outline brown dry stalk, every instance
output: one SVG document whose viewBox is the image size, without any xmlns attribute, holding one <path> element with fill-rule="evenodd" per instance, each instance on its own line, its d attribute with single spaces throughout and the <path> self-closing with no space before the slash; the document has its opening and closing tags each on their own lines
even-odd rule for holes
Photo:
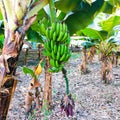
<svg viewBox="0 0 120 120">
<path fill-rule="evenodd" d="M 45 104 L 44 102 L 43 105 L 46 104 L 47 101 L 47 108 L 51 107 L 52 99 L 52 72 L 51 74 L 48 70 L 50 65 L 49 63 L 49 59 L 47 57 L 46 59 L 45 72 L 45 80 L 44 85 L 43 98 L 43 103 L 45 100 Z"/>
<path fill-rule="evenodd" d="M 86 57 L 87 57 L 86 53 L 86 49 L 85 46 L 82 50 L 82 61 L 80 67 L 81 68 L 79 68 L 82 73 L 86 73 L 87 72 L 86 61 Z"/>
<path fill-rule="evenodd" d="M 25 100 L 25 105 L 26 113 L 30 112 L 32 106 L 32 102 L 34 99 L 33 94 L 31 92 L 27 92 Z"/>
<path fill-rule="evenodd" d="M 102 65 L 100 73 L 101 73 L 102 79 L 103 81 L 104 79 L 105 83 L 110 83 L 112 79 L 112 64 L 109 58 L 105 58 L 107 59 L 102 59 Z"/>
<path fill-rule="evenodd" d="M 96 52 L 96 50 L 95 46 L 92 46 L 88 52 L 90 52 L 90 55 L 88 57 L 89 62 L 92 63 L 94 56 Z"/>
</svg>

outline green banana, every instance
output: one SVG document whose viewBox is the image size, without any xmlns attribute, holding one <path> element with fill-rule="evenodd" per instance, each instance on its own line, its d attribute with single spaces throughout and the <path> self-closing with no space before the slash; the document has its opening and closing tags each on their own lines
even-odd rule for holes
<svg viewBox="0 0 120 120">
<path fill-rule="evenodd" d="M 64 60 L 64 62 L 67 62 L 71 55 L 69 52 L 67 55 L 66 53 L 66 56 Z"/>
<path fill-rule="evenodd" d="M 50 29 L 50 33 L 49 38 L 51 41 L 53 38 L 53 34 L 54 30 L 52 29 Z"/>
<path fill-rule="evenodd" d="M 56 57 L 54 53 L 54 52 L 53 50 L 51 54 L 53 59 L 56 59 Z"/>
<path fill-rule="evenodd" d="M 53 68 L 54 67 L 56 66 L 54 61 L 55 60 L 51 58 L 50 60 L 50 64 Z"/>
<path fill-rule="evenodd" d="M 54 47 L 54 41 L 51 40 L 51 48 L 53 51 Z"/>
<path fill-rule="evenodd" d="M 63 23 L 62 28 L 63 26 L 63 31 L 66 32 L 67 32 L 67 27 L 65 23 Z"/>
<path fill-rule="evenodd" d="M 49 40 L 50 33 L 50 30 L 48 28 L 46 31 L 46 36 Z"/>
<path fill-rule="evenodd" d="M 40 30 L 42 33 L 41 34 L 45 35 L 46 33 L 46 29 L 44 24 L 42 22 L 40 26 Z"/>
<path fill-rule="evenodd" d="M 61 71 L 63 67 L 61 65 L 60 67 L 59 65 L 58 70 Z"/>
<path fill-rule="evenodd" d="M 54 73 L 52 72 L 56 72 L 54 71 L 50 68 L 49 67 L 48 71 Z"/>
<path fill-rule="evenodd" d="M 63 54 L 61 58 L 60 57 L 60 62 L 63 62 L 66 56 L 66 54 Z"/>
<path fill-rule="evenodd" d="M 60 23 L 57 23 L 56 26 L 56 34 L 59 35 L 60 29 Z"/>
<path fill-rule="evenodd" d="M 55 67 L 53 67 L 48 70 L 51 72 L 59 72 L 59 69 Z"/>
<path fill-rule="evenodd" d="M 67 42 L 66 41 L 68 38 L 68 34 L 69 33 L 65 32 L 63 37 L 61 41 L 63 42 Z"/>
<path fill-rule="evenodd" d="M 51 53 L 49 51 L 45 50 L 41 52 L 43 53 L 42 54 L 46 56 L 51 57 Z"/>
<path fill-rule="evenodd" d="M 55 62 L 56 68 L 60 67 L 59 66 L 57 59 Z"/>
<path fill-rule="evenodd" d="M 64 32 L 60 32 L 59 37 L 58 36 L 57 41 L 61 41 L 63 36 L 64 36 Z"/>
<path fill-rule="evenodd" d="M 57 51 L 57 46 L 58 45 L 54 44 L 54 52 L 56 55 Z"/>
<path fill-rule="evenodd" d="M 50 42 L 48 41 L 49 42 L 45 42 L 44 45 L 45 49 L 49 51 L 51 51 L 50 46 Z"/>
<path fill-rule="evenodd" d="M 63 55 L 64 51 L 64 47 L 63 43 L 60 47 L 60 54 Z"/>
<path fill-rule="evenodd" d="M 56 28 L 56 23 L 52 23 L 52 24 L 51 28 L 54 32 Z"/>
<path fill-rule="evenodd" d="M 58 50 L 56 58 L 58 61 L 60 58 L 60 52 Z"/>
<path fill-rule="evenodd" d="M 59 53 L 61 50 L 61 45 L 59 45 L 57 50 L 58 50 Z"/>
<path fill-rule="evenodd" d="M 68 48 L 65 44 L 64 46 L 64 53 L 67 53 L 68 52 Z"/>
<path fill-rule="evenodd" d="M 60 66 L 58 68 L 60 72 L 64 66 L 64 64 L 60 64 L 62 65 L 58 65 Z"/>
<path fill-rule="evenodd" d="M 56 30 L 53 34 L 53 41 L 56 41 L 56 36 L 57 38 Z"/>
<path fill-rule="evenodd" d="M 59 31 L 61 31 L 59 32 L 63 31 L 63 28 L 62 23 L 59 23 L 60 27 Z"/>
</svg>

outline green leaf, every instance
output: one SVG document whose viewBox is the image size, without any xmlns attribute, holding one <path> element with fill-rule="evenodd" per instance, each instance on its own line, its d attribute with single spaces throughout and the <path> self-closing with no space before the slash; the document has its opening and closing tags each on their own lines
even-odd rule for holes
<svg viewBox="0 0 120 120">
<path fill-rule="evenodd" d="M 45 25 L 47 21 L 48 22 L 49 17 L 48 16 L 44 9 L 43 9 L 39 11 L 37 15 L 37 19 L 35 21 L 31 26 L 32 30 L 39 32 L 41 31 L 39 30 L 41 22 L 39 21 L 42 21 Z"/>
<path fill-rule="evenodd" d="M 0 36 L 2 34 L 3 36 L 4 32 L 4 27 L 3 20 L 0 20 Z"/>
<path fill-rule="evenodd" d="M 30 28 L 27 32 L 27 34 L 26 34 L 29 41 L 40 43 L 43 43 L 43 38 L 37 31 L 33 30 Z"/>
<path fill-rule="evenodd" d="M 101 31 L 103 30 L 99 31 L 91 28 L 84 28 L 86 29 L 82 30 L 82 32 L 84 35 L 93 39 L 98 39 L 103 41 L 104 40 L 107 38 L 107 34 L 109 34 L 105 31 Z"/>
<path fill-rule="evenodd" d="M 111 14 L 113 11 L 114 5 L 112 5 L 107 1 L 105 1 L 101 9 L 102 12 L 105 13 Z"/>
<path fill-rule="evenodd" d="M 31 69 L 27 67 L 23 67 L 23 69 L 22 69 L 25 74 L 30 74 L 32 78 L 33 76 L 36 80 L 37 78 L 37 77 L 32 69 Z"/>
<path fill-rule="evenodd" d="M 3 47 L 4 35 L 0 35 L 0 49 L 4 48 Z"/>
<path fill-rule="evenodd" d="M 2 12 L 0 12 L 0 20 L 2 20 L 3 19 Z"/>
<path fill-rule="evenodd" d="M 89 48 L 95 45 L 96 44 L 90 41 L 85 41 L 81 43 L 82 46 L 88 48 Z"/>
<path fill-rule="evenodd" d="M 115 36 L 111 36 L 109 39 L 108 38 L 106 42 L 109 43 L 116 44 L 118 42 L 115 40 Z"/>
<path fill-rule="evenodd" d="M 110 32 L 114 29 L 112 28 L 115 27 L 115 26 L 120 24 L 120 16 L 114 15 L 112 17 L 111 15 L 109 19 L 108 17 L 108 19 L 101 22 L 99 24 L 102 29 L 108 32 Z"/>
<path fill-rule="evenodd" d="M 115 7 L 118 6 L 120 6 L 120 0 L 107 0 L 108 3 Z"/>
<path fill-rule="evenodd" d="M 80 6 L 77 11 L 74 12 L 70 15 L 69 15 L 65 21 L 67 25 L 70 32 L 70 34 L 72 34 L 76 33 L 82 29 L 83 29 L 91 23 L 97 14 L 97 13 L 100 9 L 102 6 L 104 2 L 104 0 L 95 0 L 97 1 L 93 2 L 91 6 L 90 5 L 86 3 L 82 3 L 82 7 Z"/>
<path fill-rule="evenodd" d="M 44 60 L 41 62 L 41 66 L 43 69 L 46 63 L 46 60 Z"/>
<path fill-rule="evenodd" d="M 65 13 L 69 13 L 67 12 L 76 10 L 82 1 L 83 0 L 59 0 L 56 2 L 55 3 L 56 8 L 64 12 Z"/>
<path fill-rule="evenodd" d="M 64 20 L 64 19 L 66 15 L 67 14 L 61 11 L 58 16 L 57 19 L 60 21 Z"/>
</svg>

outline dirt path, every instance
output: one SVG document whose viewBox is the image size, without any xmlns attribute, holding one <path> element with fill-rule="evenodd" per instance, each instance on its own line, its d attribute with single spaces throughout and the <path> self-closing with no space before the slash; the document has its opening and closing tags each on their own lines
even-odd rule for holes
<svg viewBox="0 0 120 120">
<path fill-rule="evenodd" d="M 113 70 L 113 74 L 118 74 L 117 78 L 114 77 L 112 82 L 110 85 L 106 85 L 101 81 L 99 71 L 101 66 L 100 62 L 98 62 L 96 58 L 93 63 L 94 64 L 88 65 L 88 69 L 91 71 L 90 73 L 85 75 L 81 75 L 78 70 L 78 64 L 82 63 L 81 62 L 79 54 L 74 53 L 66 66 L 68 70 L 68 75 L 70 87 L 70 91 L 75 101 L 75 103 L 74 116 L 72 117 L 67 118 L 64 113 L 60 113 L 60 106 L 59 106 L 61 99 L 64 94 L 65 90 L 65 83 L 61 72 L 53 74 L 53 106 L 54 106 L 52 111 L 51 112 L 45 111 L 41 113 L 39 111 L 35 111 L 35 114 L 27 119 L 25 119 L 25 115 L 24 110 L 25 112 L 24 105 L 25 93 L 26 95 L 28 85 L 31 78 L 29 75 L 24 75 L 21 70 L 21 67 L 18 67 L 17 71 L 21 73 L 19 77 L 21 81 L 21 82 L 18 83 L 15 93 L 15 95 L 12 101 L 9 112 L 8 116 L 8 120 L 120 120 L 120 66 L 116 68 L 114 66 Z M 40 80 L 43 85 L 44 76 L 44 72 L 40 75 Z"/>
</svg>

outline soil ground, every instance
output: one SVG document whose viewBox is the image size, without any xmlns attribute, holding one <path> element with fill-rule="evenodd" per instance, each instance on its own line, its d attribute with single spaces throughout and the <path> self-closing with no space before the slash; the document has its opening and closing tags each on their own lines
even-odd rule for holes
<svg viewBox="0 0 120 120">
<path fill-rule="evenodd" d="M 60 105 L 61 99 L 63 96 L 65 92 L 65 83 L 61 72 L 53 74 L 52 83 L 53 84 L 52 89 L 53 89 L 52 93 L 53 107 L 52 111 L 49 111 L 45 110 L 42 112 L 35 110 L 33 114 L 26 117 L 25 112 L 24 103 L 25 105 L 25 97 L 29 83 L 31 79 L 30 75 L 25 75 L 22 71 L 22 67 L 18 65 L 17 72 L 19 72 L 20 73 L 19 78 L 19 82 L 18 82 L 14 97 L 13 97 L 8 115 L 8 120 L 120 120 L 120 66 L 116 67 L 113 67 L 113 79 L 111 84 L 107 85 L 102 81 L 101 80 L 100 74 L 101 62 L 98 61 L 97 57 L 95 57 L 93 62 L 92 64 L 88 64 L 88 68 L 90 71 L 90 73 L 83 75 L 80 74 L 80 71 L 78 71 L 78 66 L 81 62 L 81 57 L 80 53 L 73 53 L 69 61 L 66 65 L 65 67 L 67 70 L 69 81 L 70 89 L 70 93 L 71 93 L 73 97 L 75 102 L 74 115 L 73 117 L 69 117 L 67 118 L 64 112 L 61 113 L 60 109 Z M 39 78 L 39 79 L 43 87 L 44 81 L 44 69 L 42 73 Z M 27 66 L 32 67 L 30 63 L 29 65 Z M 34 61 L 33 65 L 36 62 Z"/>
</svg>

